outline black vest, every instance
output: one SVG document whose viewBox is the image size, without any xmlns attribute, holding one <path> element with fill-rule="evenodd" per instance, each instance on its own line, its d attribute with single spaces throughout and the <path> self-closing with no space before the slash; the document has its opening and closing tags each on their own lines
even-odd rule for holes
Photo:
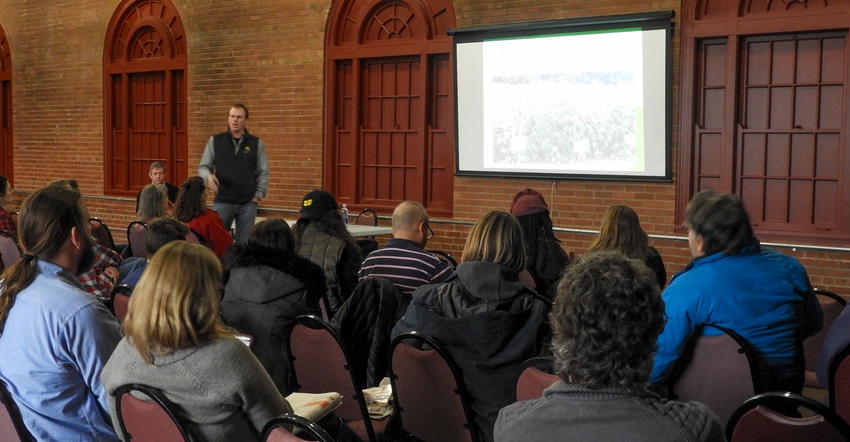
<svg viewBox="0 0 850 442">
<path fill-rule="evenodd" d="M 234 153 L 235 147 L 232 135 L 228 131 L 214 136 L 215 174 L 219 181 L 219 190 L 215 197 L 216 202 L 236 204 L 244 204 L 251 200 L 255 195 L 257 183 L 257 150 L 260 139 L 244 131 L 240 149 Z"/>
</svg>

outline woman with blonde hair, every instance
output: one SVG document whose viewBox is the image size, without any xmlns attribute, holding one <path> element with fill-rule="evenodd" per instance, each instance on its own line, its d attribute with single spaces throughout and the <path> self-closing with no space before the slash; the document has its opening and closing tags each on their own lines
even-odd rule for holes
<svg viewBox="0 0 850 442">
<path fill-rule="evenodd" d="M 493 427 L 499 409 L 515 401 L 515 380 L 522 362 L 531 357 L 541 354 L 543 350 L 544 324 L 548 310 L 545 299 L 527 288 L 518 275 L 526 266 L 522 229 L 514 216 L 504 211 L 492 211 L 481 217 L 471 229 L 462 254 L 462 262 L 456 269 L 455 274 L 443 283 L 422 286 L 413 293 L 413 298 L 404 316 L 393 329 L 392 337 L 412 330 L 436 338 L 451 355 L 462 371 L 465 384 L 473 400 L 472 406 L 480 432 L 486 441 L 493 441 Z"/>
<path fill-rule="evenodd" d="M 257 440 L 265 424 L 274 417 L 291 411 L 291 407 L 280 394 L 269 376 L 247 346 L 237 339 L 218 321 L 219 297 L 217 285 L 221 275 L 220 262 L 212 252 L 202 245 L 176 241 L 166 245 L 153 256 L 133 294 L 123 326 L 125 336 L 104 368 L 101 378 L 109 396 L 109 406 L 115 428 L 120 428 L 115 407 L 115 392 L 122 385 L 136 383 L 148 385 L 159 389 L 182 410 L 181 418 L 187 423 L 193 435 L 201 440 Z"/>
<path fill-rule="evenodd" d="M 163 217 L 167 215 L 167 208 L 168 200 L 165 185 L 148 184 L 139 192 L 139 198 L 138 207 L 136 215 L 136 220 L 146 224 L 157 218 Z"/>
<path fill-rule="evenodd" d="M 612 205 L 606 212 L 602 220 L 599 233 L 588 249 L 588 253 L 600 251 L 618 251 L 630 258 L 642 261 L 655 273 L 659 288 L 663 289 L 666 285 L 667 275 L 663 261 L 658 251 L 650 245 L 648 236 L 641 226 L 638 215 L 631 207 L 624 205 Z"/>
</svg>

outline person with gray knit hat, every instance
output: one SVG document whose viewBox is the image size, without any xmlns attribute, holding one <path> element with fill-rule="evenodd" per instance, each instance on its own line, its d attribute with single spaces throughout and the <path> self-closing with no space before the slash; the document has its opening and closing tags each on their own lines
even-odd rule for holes
<svg viewBox="0 0 850 442">
<path fill-rule="evenodd" d="M 327 298 L 330 309 L 328 317 L 332 316 L 354 289 L 358 281 L 357 273 L 363 258 L 360 248 L 350 235 L 338 211 L 338 204 L 332 194 L 323 190 L 314 190 L 303 196 L 300 211 L 300 217 L 292 229 L 295 242 L 295 250 L 298 255 L 309 259 L 324 269 L 327 285 Z"/>
</svg>

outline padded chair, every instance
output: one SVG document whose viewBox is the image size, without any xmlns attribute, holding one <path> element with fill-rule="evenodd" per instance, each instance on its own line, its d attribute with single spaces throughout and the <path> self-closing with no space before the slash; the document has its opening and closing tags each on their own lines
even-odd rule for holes
<svg viewBox="0 0 850 442">
<path fill-rule="evenodd" d="M 339 333 L 330 323 L 314 315 L 303 315 L 296 318 L 296 322 L 289 334 L 287 343 L 290 350 L 291 371 L 296 379 L 296 391 L 311 392 L 339 392 L 345 399 L 335 412 L 360 439 L 377 442 L 377 434 L 383 434 L 387 419 L 372 421 L 369 416 L 362 391 L 357 388 L 352 367 L 350 354 Z"/>
<path fill-rule="evenodd" d="M 390 375 L 395 406 L 403 429 L 419 439 L 426 441 L 467 441 L 476 442 L 482 440 L 470 406 L 471 399 L 466 389 L 461 372 L 451 357 L 434 338 L 414 332 L 402 333 L 391 342 Z"/>
<path fill-rule="evenodd" d="M 5 230 L 0 230 L 0 263 L 2 263 L 2 268 L 9 268 L 21 258 L 21 251 L 16 238 L 8 231 L 4 229 Z"/>
<path fill-rule="evenodd" d="M 335 442 L 333 438 L 323 429 L 320 426 L 305 418 L 294 414 L 285 414 L 281 416 L 273 419 L 266 424 L 262 433 L 261 441 L 270 442 L 299 442 L 305 439 L 296 435 L 297 434 L 319 442 Z M 295 429 L 291 432 L 285 426 L 291 426 Z"/>
<path fill-rule="evenodd" d="M 17 406 L 14 402 L 4 383 L 0 380 L 0 403 L 2 403 L 2 407 L 0 407 L 0 440 L 11 442 L 28 442 L 33 440 L 26 427 L 23 421 L 19 410 Z"/>
<path fill-rule="evenodd" d="M 850 423 L 850 345 L 834 357 L 828 370 L 829 382 L 830 409 Z"/>
<path fill-rule="evenodd" d="M 458 263 L 449 253 L 439 249 L 428 249 L 427 252 L 431 253 L 440 259 L 449 263 L 449 266 L 453 269 L 457 268 Z"/>
<path fill-rule="evenodd" d="M 99 245 L 117 251 L 113 237 L 110 230 L 104 221 L 96 217 L 91 217 L 89 221 L 91 226 L 92 235 L 97 241 Z"/>
<path fill-rule="evenodd" d="M 554 358 L 550 357 L 536 357 L 527 360 L 523 363 L 521 372 L 517 379 L 516 386 L 516 400 L 521 401 L 540 398 L 544 390 L 562 378 L 553 373 L 553 366 Z"/>
<path fill-rule="evenodd" d="M 806 364 L 805 379 L 805 386 L 811 388 L 824 388 L 817 379 L 815 373 L 818 357 L 820 353 L 823 342 L 832 323 L 836 319 L 843 309 L 847 301 L 842 297 L 833 292 L 827 290 L 814 288 L 814 292 L 818 299 L 823 313 L 824 321 L 823 328 L 817 333 L 805 339 L 803 344 Z"/>
<path fill-rule="evenodd" d="M 123 321 L 126 316 L 133 288 L 125 284 L 115 286 L 112 291 L 109 305 L 119 324 L 119 325 L 123 324 Z"/>
<path fill-rule="evenodd" d="M 669 381 L 669 398 L 681 401 L 695 401 L 702 402 L 718 416 L 722 422 L 726 422 L 737 407 L 748 398 L 762 392 L 757 370 L 758 362 L 750 344 L 734 331 L 707 325 L 703 328 L 715 328 L 725 333 L 715 336 L 704 336 L 701 329 L 695 333 L 696 338 L 686 346 L 686 351 L 677 362 Z"/>
<path fill-rule="evenodd" d="M 120 387 L 115 391 L 117 416 L 120 426 L 120 431 L 125 441 L 142 442 L 149 441 L 166 442 L 189 441 L 193 440 L 186 426 L 179 417 L 176 411 L 176 406 L 158 389 L 140 384 L 128 384 Z M 146 398 L 141 400 L 137 395 Z"/>
<path fill-rule="evenodd" d="M 145 237 L 147 230 L 146 224 L 140 221 L 133 221 L 128 225 L 127 232 L 128 245 L 127 247 L 129 256 L 135 257 L 139 257 L 147 259 L 147 254 L 145 244 Z"/>
<path fill-rule="evenodd" d="M 815 400 L 793 393 L 769 392 L 750 398 L 734 411 L 726 427 L 726 437 L 731 442 L 767 441 L 778 442 L 816 441 L 820 442 L 845 441 L 850 440 L 850 426 L 843 419 Z M 773 410 L 777 408 L 782 409 L 794 409 L 805 408 L 809 410 L 804 418 L 788 417 Z"/>
</svg>

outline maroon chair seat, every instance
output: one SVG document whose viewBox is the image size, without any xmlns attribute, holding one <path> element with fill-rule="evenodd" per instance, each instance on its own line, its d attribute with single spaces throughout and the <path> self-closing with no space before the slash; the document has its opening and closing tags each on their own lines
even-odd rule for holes
<svg viewBox="0 0 850 442">
<path fill-rule="evenodd" d="M 811 388 L 824 388 L 816 377 L 815 372 L 821 348 L 827 333 L 832 323 L 838 316 L 841 312 L 846 304 L 846 300 L 842 297 L 830 291 L 821 289 L 814 289 L 814 292 L 818 299 L 822 310 L 824 319 L 823 328 L 817 333 L 805 339 L 803 344 L 806 364 L 805 379 L 805 386 Z"/>
<path fill-rule="evenodd" d="M 726 427 L 727 439 L 731 442 L 744 442 L 759 441 L 782 442 L 815 441 L 821 442 L 844 441 L 850 440 L 850 426 L 842 419 L 823 405 L 809 398 L 792 393 L 771 392 L 758 395 L 745 401 L 731 416 Z M 779 413 L 773 409 L 793 409 L 799 412 L 799 408 L 805 408 L 809 410 L 805 418 L 791 417 Z"/>
<path fill-rule="evenodd" d="M 145 243 L 145 237 L 147 230 L 146 224 L 140 221 L 133 221 L 128 226 L 127 233 L 129 256 L 135 257 L 148 258 Z"/>
<path fill-rule="evenodd" d="M 0 440 L 11 442 L 28 442 L 33 440 L 24 424 L 19 410 L 8 391 L 4 383 L 0 381 L 0 403 L 2 403 L 2 407 L 0 407 Z"/>
<path fill-rule="evenodd" d="M 522 370 L 517 378 L 516 387 L 516 400 L 521 401 L 540 398 L 544 390 L 562 378 L 551 373 L 553 360 L 554 359 L 541 357 L 530 359 L 524 362 Z"/>
<path fill-rule="evenodd" d="M 181 442 L 193 440 L 185 425 L 178 416 L 174 404 L 169 401 L 162 392 L 155 388 L 140 384 L 129 384 L 119 387 L 116 391 L 116 411 L 120 426 L 119 430 L 123 436 L 123 440 L 137 442 Z M 143 396 L 144 400 L 136 396 Z"/>
</svg>

